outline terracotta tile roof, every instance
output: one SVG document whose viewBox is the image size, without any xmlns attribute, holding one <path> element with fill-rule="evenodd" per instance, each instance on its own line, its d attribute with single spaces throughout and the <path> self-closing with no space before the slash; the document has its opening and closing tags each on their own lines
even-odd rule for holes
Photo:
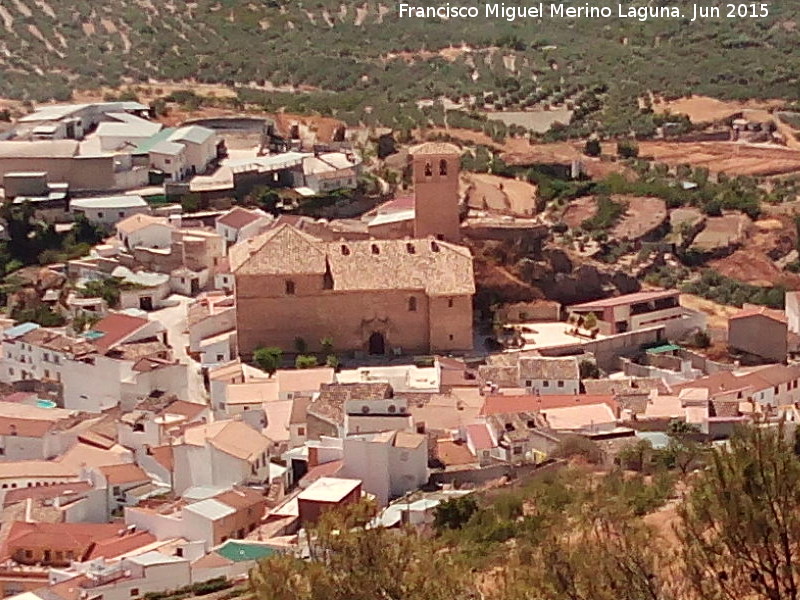
<svg viewBox="0 0 800 600">
<path fill-rule="evenodd" d="M 213 497 L 220 502 L 238 510 L 246 509 L 266 502 L 266 497 L 261 493 L 255 490 L 246 488 L 236 488 L 217 495 Z"/>
<path fill-rule="evenodd" d="M 599 309 L 646 302 L 673 297 L 680 296 L 680 290 L 662 290 L 660 291 L 647 291 L 628 294 L 570 306 L 569 309 L 588 310 Z"/>
<path fill-rule="evenodd" d="M 159 340 L 151 340 L 149 341 L 139 341 L 119 344 L 107 353 L 109 357 L 132 361 L 137 361 L 142 358 L 155 358 L 168 359 L 171 351 L 170 347 Z"/>
<path fill-rule="evenodd" d="M 75 356 L 80 356 L 94 352 L 96 347 L 90 342 L 81 338 L 72 338 L 57 332 L 45 328 L 41 328 L 29 332 L 17 339 L 20 341 L 35 346 Z"/>
<path fill-rule="evenodd" d="M 473 446 L 478 450 L 489 449 L 493 448 L 495 444 L 486 425 L 482 423 L 467 425 L 466 429 L 467 435 Z"/>
<path fill-rule="evenodd" d="M 530 412 L 575 406 L 588 406 L 596 404 L 606 404 L 614 410 L 618 407 L 613 395 L 590 395 L 586 394 L 572 395 L 536 395 L 530 394 L 509 396 L 499 395 L 487 396 L 480 414 L 484 416 L 503 413 L 511 413 Z"/>
<path fill-rule="evenodd" d="M 6 491 L 3 501 L 5 507 L 29 499 L 49 499 L 67 495 L 70 491 L 79 494 L 90 490 L 94 488 L 89 482 L 83 481 L 78 481 L 74 482 L 54 484 L 27 488 L 10 489 Z"/>
<path fill-rule="evenodd" d="M 257 221 L 264 217 L 257 213 L 238 206 L 236 206 L 225 214 L 218 218 L 216 222 L 218 223 L 237 230 Z"/>
<path fill-rule="evenodd" d="M 104 335 L 93 340 L 94 345 L 102 352 L 106 352 L 114 346 L 120 343 L 140 329 L 149 324 L 149 320 L 145 318 L 130 315 L 122 313 L 112 313 L 99 321 L 92 327 L 92 331 L 101 333 Z"/>
<path fill-rule="evenodd" d="M 759 316 L 767 318 L 784 324 L 788 323 L 787 317 L 785 311 L 772 309 L 764 306 L 749 306 L 730 316 L 728 320 L 733 320 Z"/>
<path fill-rule="evenodd" d="M 10 436 L 15 435 L 23 437 L 38 438 L 42 438 L 49 432 L 55 429 L 55 423 L 52 421 L 47 421 L 0 416 L 0 435 L 5 436 Z"/>
<path fill-rule="evenodd" d="M 168 223 L 168 219 L 164 217 L 159 217 L 143 214 L 136 214 L 124 219 L 116 224 L 117 231 L 121 231 L 124 233 L 131 233 L 152 225 L 157 225 L 170 226 Z"/>
<path fill-rule="evenodd" d="M 466 444 L 453 441 L 454 440 L 437 440 L 436 445 L 436 454 L 439 460 L 446 466 L 456 466 L 474 464 L 476 459 L 469 450 Z"/>
<path fill-rule="evenodd" d="M 734 373 L 726 371 L 716 373 L 688 382 L 672 385 L 673 390 L 677 392 L 687 388 L 700 388 L 707 389 L 712 396 L 723 394 L 729 394 L 734 391 L 741 391 L 743 395 L 787 383 L 800 377 L 800 365 L 787 366 L 783 365 L 770 365 L 741 373 Z"/>
<path fill-rule="evenodd" d="M 343 460 L 336 460 L 311 467 L 301 479 L 299 483 L 301 487 L 306 487 L 318 479 L 325 477 L 336 477 L 342 469 L 344 462 Z"/>
<path fill-rule="evenodd" d="M 10 479 L 22 477 L 38 478 L 43 477 L 64 478 L 66 479 L 78 477 L 79 469 L 56 461 L 34 460 L 26 460 L 24 461 L 0 462 L 0 479 Z"/>
<path fill-rule="evenodd" d="M 157 541 L 156 537 L 147 531 L 138 531 L 136 532 L 117 536 L 97 541 L 93 546 L 85 560 L 93 560 L 99 558 L 112 558 L 120 556 L 152 544 Z"/>
<path fill-rule="evenodd" d="M 185 416 L 190 421 L 196 418 L 209 408 L 203 404 L 179 400 L 175 400 L 159 412 L 162 415 L 169 414 Z"/>
<path fill-rule="evenodd" d="M 519 362 L 519 373 L 520 379 L 541 380 L 578 380 L 580 377 L 577 359 L 573 357 L 560 358 L 538 357 L 520 357 Z"/>
<path fill-rule="evenodd" d="M 393 394 L 391 385 L 387 383 L 351 383 L 345 384 L 334 383 L 321 385 L 319 394 L 315 400 L 308 405 L 307 412 L 339 424 L 344 423 L 344 403 L 351 400 L 375 400 L 391 398 Z"/>
<path fill-rule="evenodd" d="M 173 446 L 157 446 L 149 448 L 149 455 L 160 465 L 170 472 L 174 471 L 174 461 Z"/>
<path fill-rule="evenodd" d="M 421 434 L 403 431 L 398 431 L 395 435 L 393 443 L 394 447 L 409 449 L 416 449 L 425 442 L 427 438 L 424 434 Z"/>
<path fill-rule="evenodd" d="M 83 558 L 97 540 L 102 540 L 119 536 L 120 526 L 116 524 L 60 523 L 33 523 L 16 521 L 12 524 L 4 545 L 5 552 L 0 552 L 3 555 L 13 555 L 17 548 L 32 549 L 47 549 L 53 551 L 74 551 L 77 560 Z"/>
<path fill-rule="evenodd" d="M 284 225 L 270 230 L 250 240 L 234 245 L 230 251 L 231 268 L 236 275 L 324 275 L 328 270 L 333 278 L 333 290 L 419 290 L 431 295 L 456 295 L 473 294 L 475 290 L 472 257 L 467 248 L 444 242 L 432 240 L 362 240 L 325 242 L 308 235 L 289 225 Z M 386 273 L 392 273 L 392 277 L 386 277 Z"/>
<path fill-rule="evenodd" d="M 582 383 L 587 394 L 596 395 L 623 395 L 640 394 L 647 395 L 652 389 L 656 389 L 662 394 L 666 394 L 668 390 L 662 378 L 632 378 L 621 379 L 584 379 Z"/>
<path fill-rule="evenodd" d="M 312 401 L 312 397 L 306 397 L 300 396 L 293 399 L 292 409 L 289 424 L 305 424 L 307 421 L 307 417 L 308 409 Z"/>
<path fill-rule="evenodd" d="M 241 421 L 226 420 L 188 428 L 184 433 L 185 442 L 190 445 L 203 446 L 207 443 L 225 453 L 240 459 L 249 461 L 259 457 L 271 447 L 271 440 Z"/>
<path fill-rule="evenodd" d="M 106 478 L 109 484 L 113 485 L 138 482 L 145 482 L 151 479 L 142 468 L 135 464 L 130 463 L 128 464 L 112 465 L 100 467 L 99 470 Z"/>
<path fill-rule="evenodd" d="M 494 385 L 502 387 L 512 387 L 519 384 L 519 369 L 518 365 L 498 365 L 493 364 L 489 365 L 480 365 L 478 368 L 478 375 L 481 382 L 487 383 L 491 382 Z"/>
</svg>

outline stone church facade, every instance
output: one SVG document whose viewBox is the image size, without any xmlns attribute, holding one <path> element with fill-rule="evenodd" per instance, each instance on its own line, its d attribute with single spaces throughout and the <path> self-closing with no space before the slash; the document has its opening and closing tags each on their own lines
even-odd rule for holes
<svg viewBox="0 0 800 600">
<path fill-rule="evenodd" d="M 290 353 L 296 349 L 296 338 L 301 338 L 310 352 L 319 352 L 324 338 L 330 338 L 336 351 L 352 351 L 376 355 L 464 351 L 473 348 L 472 301 L 475 290 L 471 251 L 453 242 L 458 240 L 458 148 L 448 144 L 424 144 L 412 152 L 416 197 L 413 239 L 321 240 L 286 223 L 230 248 L 230 263 L 235 279 L 239 354 L 248 358 L 258 346 L 277 346 Z"/>
</svg>

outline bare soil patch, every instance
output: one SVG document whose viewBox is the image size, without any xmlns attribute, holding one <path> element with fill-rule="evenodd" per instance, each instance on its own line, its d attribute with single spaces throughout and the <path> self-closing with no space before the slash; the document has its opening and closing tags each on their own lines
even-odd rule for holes
<svg viewBox="0 0 800 600">
<path fill-rule="evenodd" d="M 773 145 L 750 145 L 733 142 L 693 142 L 689 143 L 658 141 L 646 141 L 639 143 L 640 155 L 674 166 L 685 164 L 707 167 L 711 172 L 735 175 L 766 176 L 787 174 L 800 171 L 800 151 Z"/>
<path fill-rule="evenodd" d="M 644 237 L 662 225 L 668 217 L 668 213 L 665 202 L 658 198 L 647 197 L 613 196 L 613 200 L 626 203 L 628 207 L 626 212 L 611 232 L 612 237 L 619 239 L 636 240 Z"/>
<path fill-rule="evenodd" d="M 515 216 L 532 216 L 535 212 L 536 196 L 537 190 L 535 186 L 527 182 L 486 174 L 470 173 L 464 179 L 467 201 L 470 208 L 481 210 L 487 210 Z"/>
<path fill-rule="evenodd" d="M 686 114 L 692 122 L 710 122 L 723 120 L 739 112 L 748 111 L 766 111 L 770 108 L 782 106 L 785 102 L 779 100 L 759 101 L 750 100 L 746 101 L 725 101 L 703 96 L 693 96 L 688 98 L 683 98 L 666 102 L 654 103 L 653 108 L 655 112 L 662 113 L 669 112 L 673 114 Z"/>
</svg>

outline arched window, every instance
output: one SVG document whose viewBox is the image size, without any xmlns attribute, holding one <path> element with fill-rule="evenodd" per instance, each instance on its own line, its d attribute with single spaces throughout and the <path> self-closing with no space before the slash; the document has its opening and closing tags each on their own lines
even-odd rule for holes
<svg viewBox="0 0 800 600">
<path fill-rule="evenodd" d="M 407 252 L 410 254 L 414 254 L 416 253 L 416 249 L 414 244 L 409 242 L 406 245 Z"/>
<path fill-rule="evenodd" d="M 295 293 L 295 283 L 291 280 L 286 280 L 285 285 L 285 293 L 288 295 L 294 295 Z"/>
<path fill-rule="evenodd" d="M 430 162 L 427 162 L 425 166 L 425 170 L 424 172 L 426 177 L 428 177 L 432 176 L 432 166 Z"/>
<path fill-rule="evenodd" d="M 446 176 L 447 174 L 447 162 L 444 158 L 439 161 L 439 175 L 442 176 Z"/>
<path fill-rule="evenodd" d="M 341 247 L 341 253 L 346 256 L 350 254 L 350 250 L 348 246 L 344 244 L 342 244 Z"/>
<path fill-rule="evenodd" d="M 372 254 L 376 255 L 380 253 L 380 249 L 378 245 L 376 244 L 372 244 L 371 246 L 371 250 Z"/>
<path fill-rule="evenodd" d="M 408 300 L 408 310 L 412 312 L 416 311 L 417 309 L 417 299 L 414 297 L 410 297 Z"/>
</svg>

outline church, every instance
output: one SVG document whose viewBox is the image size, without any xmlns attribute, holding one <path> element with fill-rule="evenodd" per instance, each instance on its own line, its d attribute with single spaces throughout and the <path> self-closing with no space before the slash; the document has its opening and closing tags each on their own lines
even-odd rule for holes
<svg viewBox="0 0 800 600">
<path fill-rule="evenodd" d="M 473 347 L 472 304 L 475 287 L 471 252 L 460 244 L 458 190 L 460 150 L 452 144 L 426 143 L 411 149 L 411 158 L 415 195 L 414 236 L 403 239 L 322 240 L 284 223 L 230 248 L 230 264 L 235 280 L 239 353 L 248 358 L 260 346 L 277 346 L 288 352 L 294 351 L 299 337 L 310 353 L 321 351 L 323 339 L 330 339 L 336 352 L 351 351 L 374 355 L 467 351 Z"/>
</svg>

